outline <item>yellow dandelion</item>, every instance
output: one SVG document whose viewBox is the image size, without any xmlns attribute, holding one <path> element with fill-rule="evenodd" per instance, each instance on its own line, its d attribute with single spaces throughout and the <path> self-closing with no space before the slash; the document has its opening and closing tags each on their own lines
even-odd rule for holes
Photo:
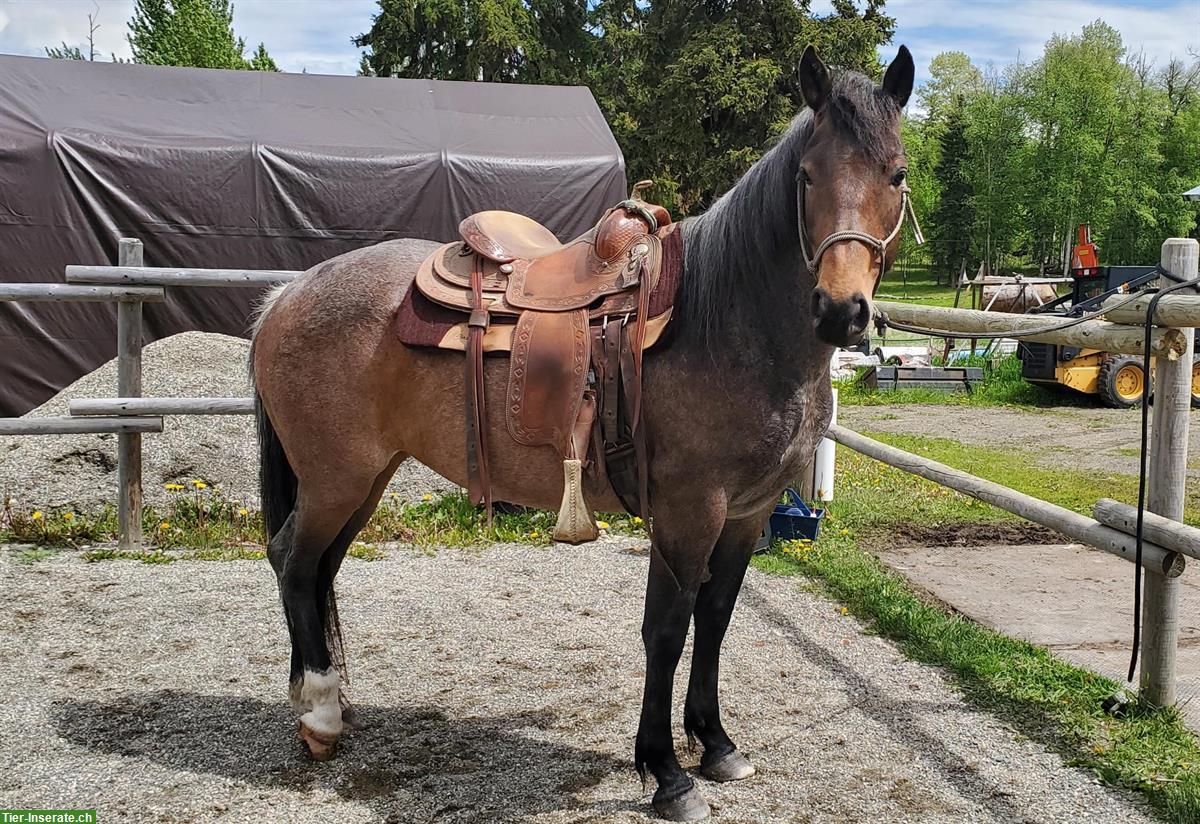
<svg viewBox="0 0 1200 824">
<path fill-rule="evenodd" d="M 633 516 L 632 521 L 635 524 L 641 524 L 643 523 L 643 519 L 641 517 L 637 516 Z"/>
<path fill-rule="evenodd" d="M 160 522 L 159 529 L 162 531 L 166 531 L 170 529 L 170 523 L 166 521 Z"/>
<path fill-rule="evenodd" d="M 850 534 L 850 530 L 848 528 L 845 528 L 841 529 L 839 534 L 843 536 L 847 536 Z"/>
<path fill-rule="evenodd" d="M 75 517 L 73 512 L 67 512 L 63 514 L 64 520 L 68 521 L 72 521 Z"/>
<path fill-rule="evenodd" d="M 844 616 L 849 614 L 848 613 L 848 608 L 844 606 L 840 608 L 840 614 Z"/>
<path fill-rule="evenodd" d="M 248 517 L 249 513 L 248 509 L 244 508 L 240 508 L 238 511 L 238 515 L 242 517 Z"/>
<path fill-rule="evenodd" d="M 422 496 L 421 500 L 426 502 L 431 501 L 433 497 L 431 493 L 427 493 Z"/>
<path fill-rule="evenodd" d="M 597 522 L 597 526 L 601 529 L 610 529 L 610 524 L 605 521 L 601 520 Z"/>
<path fill-rule="evenodd" d="M 164 485 L 165 490 L 172 492 L 182 491 L 185 487 L 183 485 L 176 483 L 168 483 Z"/>
<path fill-rule="evenodd" d="M 535 530 L 536 531 L 531 531 L 529 535 L 530 538 L 536 538 L 539 536 L 539 532 Z"/>
<path fill-rule="evenodd" d="M 200 490 L 206 489 L 208 485 L 204 481 L 200 480 L 194 480 L 191 482 L 195 489 Z"/>
<path fill-rule="evenodd" d="M 35 521 L 43 519 L 43 513 L 40 511 L 34 511 L 30 517 Z"/>
</svg>

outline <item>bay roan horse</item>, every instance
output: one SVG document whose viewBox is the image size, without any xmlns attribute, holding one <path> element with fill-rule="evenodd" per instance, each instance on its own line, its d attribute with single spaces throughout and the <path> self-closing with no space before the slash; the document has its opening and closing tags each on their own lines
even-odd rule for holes
<svg viewBox="0 0 1200 824">
<path fill-rule="evenodd" d="M 829 363 L 833 347 L 855 344 L 869 326 L 874 289 L 894 258 L 907 200 L 899 117 L 913 86 L 913 59 L 903 46 L 879 86 L 858 73 L 831 75 L 811 46 L 799 63 L 799 85 L 807 106 L 773 147 L 704 215 L 683 221 L 683 272 L 668 333 L 644 356 L 642 417 L 649 450 L 649 494 L 653 534 L 642 634 L 647 660 L 634 764 L 658 780 L 653 805 L 660 815 L 679 821 L 707 816 L 708 806 L 677 759 L 672 734 L 672 685 L 689 626 L 695 620 L 694 651 L 683 717 L 684 729 L 704 746 L 700 774 L 715 781 L 742 780 L 755 772 L 722 726 L 718 702 L 718 664 L 721 644 L 755 543 L 781 491 L 813 454 L 832 414 Z M 278 580 L 292 644 L 291 695 L 301 717 L 301 734 L 315 757 L 326 758 L 353 715 L 340 693 L 340 642 L 332 584 L 349 546 L 371 515 L 397 466 L 410 456 L 461 486 L 467 483 L 464 429 L 465 379 L 462 352 L 407 347 L 396 339 L 392 322 L 415 271 L 436 244 L 404 238 L 365 248 L 318 265 L 271 297 L 258 320 L 251 357 L 259 406 L 264 511 L 269 539 L 268 555 Z M 491 483 L 498 499 L 544 509 L 558 508 L 564 484 L 560 457 L 552 448 L 523 446 L 506 436 L 503 403 L 489 406 Z M 587 499 L 602 512 L 622 507 L 603 476 L 586 483 Z M 503 398 L 508 374 L 505 358 L 487 359 L 485 392 Z"/>
</svg>

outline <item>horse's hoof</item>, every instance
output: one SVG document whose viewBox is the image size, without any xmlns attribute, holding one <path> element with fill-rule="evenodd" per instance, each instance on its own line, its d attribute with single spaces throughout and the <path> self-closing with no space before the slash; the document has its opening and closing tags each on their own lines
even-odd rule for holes
<svg viewBox="0 0 1200 824">
<path fill-rule="evenodd" d="M 706 819 L 710 814 L 710 807 L 694 784 L 690 789 L 673 799 L 661 801 L 656 798 L 653 803 L 654 808 L 660 817 L 672 821 L 694 821 Z"/>
<path fill-rule="evenodd" d="M 314 760 L 323 762 L 331 759 L 335 753 L 337 738 L 317 733 L 301 721 L 299 728 L 299 737 L 305 744 L 311 756 Z"/>
<path fill-rule="evenodd" d="M 742 780 L 756 775 L 756 769 L 747 758 L 736 749 L 709 762 L 705 758 L 701 760 L 700 772 L 704 777 L 717 782 L 725 782 Z"/>
</svg>

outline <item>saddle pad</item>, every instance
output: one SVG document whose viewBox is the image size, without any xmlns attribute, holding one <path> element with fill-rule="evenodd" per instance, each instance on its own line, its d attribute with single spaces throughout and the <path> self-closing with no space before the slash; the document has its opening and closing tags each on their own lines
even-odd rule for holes
<svg viewBox="0 0 1200 824">
<path fill-rule="evenodd" d="M 437 348 L 465 353 L 469 327 L 460 312 L 435 304 L 411 286 L 395 316 L 394 331 L 398 340 L 405 345 L 420 348 Z M 505 355 L 511 351 L 516 325 L 494 317 L 484 336 L 484 353 L 490 355 Z M 667 327 L 672 314 L 672 307 L 667 303 L 666 309 L 646 322 L 644 349 L 649 349 L 660 339 Z M 656 309 L 652 301 L 651 310 Z"/>
</svg>

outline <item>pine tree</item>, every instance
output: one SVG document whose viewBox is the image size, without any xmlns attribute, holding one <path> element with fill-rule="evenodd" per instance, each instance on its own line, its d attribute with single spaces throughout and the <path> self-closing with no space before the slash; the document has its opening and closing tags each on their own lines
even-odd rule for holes
<svg viewBox="0 0 1200 824">
<path fill-rule="evenodd" d="M 244 57 L 245 41 L 234 34 L 232 26 L 233 9 L 229 0 L 136 0 L 127 38 L 136 63 L 228 69 L 278 70 L 262 43 L 249 61 Z"/>
<path fill-rule="evenodd" d="M 972 200 L 973 192 L 965 171 L 968 151 L 964 113 L 965 103 L 959 96 L 944 111 L 944 120 L 940 143 L 940 155 L 934 167 L 934 175 L 941 193 L 939 202 L 932 215 L 929 228 L 932 264 L 939 281 L 944 278 L 952 282 L 969 255 L 974 217 Z"/>
</svg>

